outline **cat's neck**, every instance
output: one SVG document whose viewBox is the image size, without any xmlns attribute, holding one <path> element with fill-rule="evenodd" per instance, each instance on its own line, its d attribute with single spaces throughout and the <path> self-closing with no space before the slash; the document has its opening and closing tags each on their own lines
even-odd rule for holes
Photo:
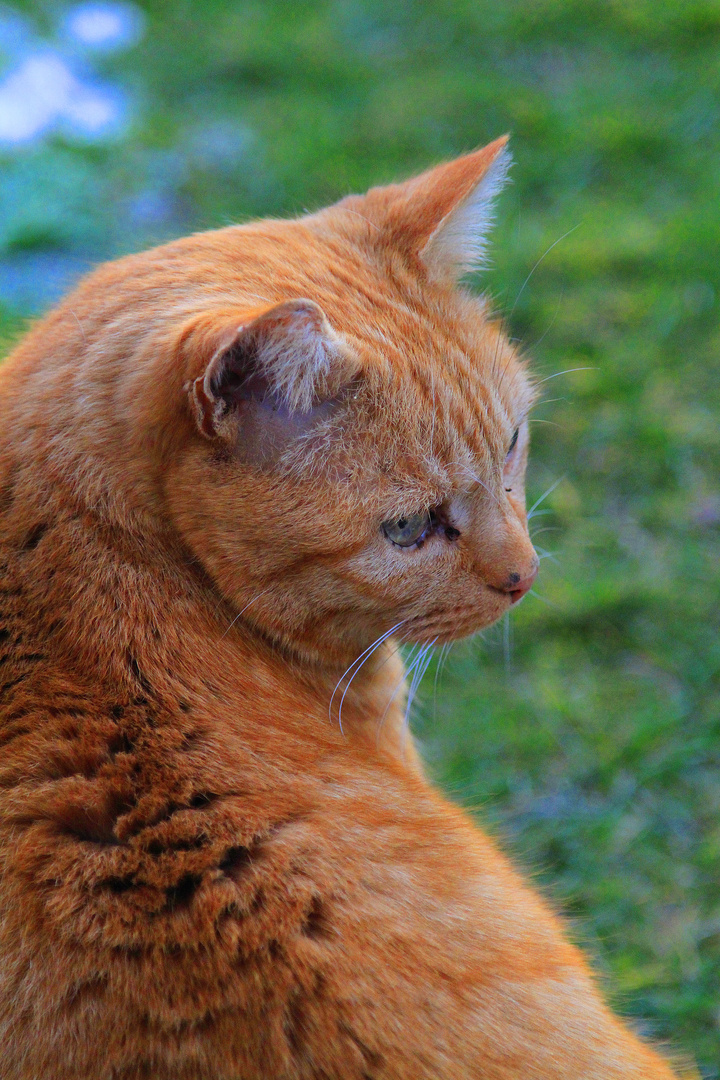
<svg viewBox="0 0 720 1080">
<path fill-rule="evenodd" d="M 119 692 L 121 698 L 152 697 L 166 713 L 189 708 L 220 716 L 239 731 L 292 729 L 297 739 L 339 741 L 341 745 L 364 747 L 367 752 L 419 767 L 405 721 L 405 688 L 403 666 L 397 648 L 389 638 L 371 652 L 338 662 L 284 650 L 254 629 L 252 623 L 224 600 L 197 562 L 166 535 L 161 546 L 100 522 L 90 511 L 55 502 L 52 506 L 19 505 L 3 514 L 3 545 L 11 556 L 14 575 L 23 591 L 27 622 L 24 633 L 39 634 L 66 671 L 94 681 L 106 696 Z M 278 711 L 278 700 L 294 706 Z"/>
</svg>

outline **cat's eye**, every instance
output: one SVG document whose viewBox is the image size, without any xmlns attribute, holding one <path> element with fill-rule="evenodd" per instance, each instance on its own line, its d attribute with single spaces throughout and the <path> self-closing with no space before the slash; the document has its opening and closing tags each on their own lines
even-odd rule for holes
<svg viewBox="0 0 720 1080">
<path fill-rule="evenodd" d="M 519 428 L 517 428 L 514 433 L 511 440 L 506 456 L 506 460 L 510 457 L 517 443 L 519 435 Z"/>
<path fill-rule="evenodd" d="M 430 510 L 414 514 L 409 514 L 383 523 L 382 529 L 386 537 L 393 543 L 401 547 L 409 547 L 423 540 L 431 526 L 432 516 Z"/>
</svg>

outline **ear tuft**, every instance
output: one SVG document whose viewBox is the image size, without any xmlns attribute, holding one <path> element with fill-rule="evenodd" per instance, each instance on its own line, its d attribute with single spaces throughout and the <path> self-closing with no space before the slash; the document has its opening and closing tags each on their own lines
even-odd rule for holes
<svg viewBox="0 0 720 1080">
<path fill-rule="evenodd" d="M 505 182 L 511 161 L 507 148 L 508 136 L 504 136 L 478 150 L 437 166 L 403 183 L 371 189 L 365 196 L 351 196 L 339 202 L 338 207 L 366 220 L 373 228 L 372 240 L 383 248 L 404 256 L 410 264 L 437 279 L 451 281 L 484 264 L 489 229 L 493 219 L 493 202 Z"/>
<path fill-rule="evenodd" d="M 330 325 L 321 308 L 310 299 L 292 299 L 248 315 L 242 320 L 228 312 L 210 313 L 201 320 L 194 335 L 206 355 L 211 352 L 205 370 L 188 386 L 200 431 L 209 439 L 221 434 L 243 403 L 253 403 L 275 413 L 308 415 L 318 405 L 333 398 L 359 371 L 359 363 L 348 343 Z M 213 348 L 208 350 L 208 329 Z"/>
<path fill-rule="evenodd" d="M 504 144 L 499 150 L 477 183 L 450 211 L 437 226 L 421 250 L 420 257 L 433 276 L 457 278 L 470 271 L 482 268 L 486 263 L 488 239 L 495 215 L 495 200 L 506 183 L 512 157 Z"/>
<path fill-rule="evenodd" d="M 245 347 L 250 344 L 257 362 L 274 393 L 291 413 L 308 413 L 314 405 L 335 395 L 350 378 L 350 368 L 357 369 L 349 347 L 330 325 L 321 308 L 313 301 L 306 299 L 293 299 L 280 304 L 263 314 L 247 329 Z"/>
</svg>

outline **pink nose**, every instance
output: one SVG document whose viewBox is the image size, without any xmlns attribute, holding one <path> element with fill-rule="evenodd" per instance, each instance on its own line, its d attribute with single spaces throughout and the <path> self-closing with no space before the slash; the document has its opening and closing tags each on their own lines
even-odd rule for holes
<svg viewBox="0 0 720 1080">
<path fill-rule="evenodd" d="M 519 574 L 515 573 L 511 574 L 501 589 L 508 594 L 513 604 L 521 600 L 532 587 L 536 579 L 538 573 L 538 569 L 536 566 L 529 575 L 522 579 Z"/>
</svg>

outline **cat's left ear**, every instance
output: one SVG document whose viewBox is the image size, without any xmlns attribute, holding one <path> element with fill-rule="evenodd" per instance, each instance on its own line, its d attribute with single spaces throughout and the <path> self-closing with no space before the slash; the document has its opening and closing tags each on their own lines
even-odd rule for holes
<svg viewBox="0 0 720 1080">
<path fill-rule="evenodd" d="M 195 373 L 187 385 L 199 429 L 208 438 L 220 436 L 233 441 L 244 429 L 246 437 L 262 433 L 263 428 L 276 428 L 284 422 L 288 432 L 298 430 L 322 404 L 327 406 L 356 375 L 360 366 L 352 347 L 331 326 L 321 308 L 311 299 L 292 299 L 251 312 L 209 312 L 194 322 L 184 333 L 184 350 Z"/>
<path fill-rule="evenodd" d="M 438 279 L 456 280 L 467 272 L 482 267 L 485 262 L 488 238 L 494 217 L 494 202 L 506 181 L 511 158 L 507 147 L 508 137 L 504 136 L 480 149 L 434 168 L 404 183 L 370 190 L 365 198 L 367 216 L 379 226 L 383 243 L 403 251 L 413 261 L 418 261 L 429 275 Z M 348 208 L 353 200 L 344 200 Z"/>
</svg>

